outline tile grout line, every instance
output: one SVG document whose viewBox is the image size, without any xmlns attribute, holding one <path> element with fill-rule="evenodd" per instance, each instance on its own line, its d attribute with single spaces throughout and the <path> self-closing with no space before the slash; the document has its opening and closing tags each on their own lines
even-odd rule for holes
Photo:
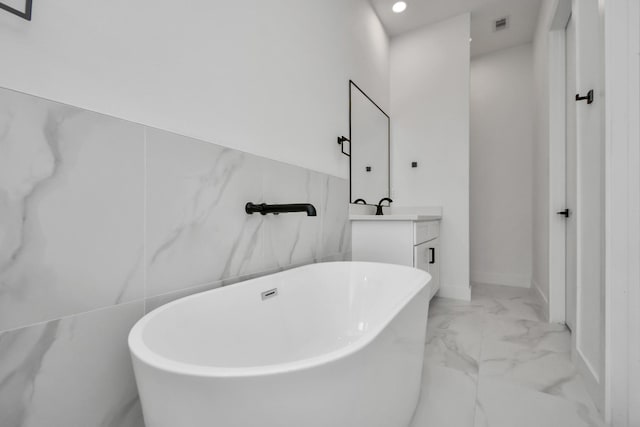
<svg viewBox="0 0 640 427">
<path fill-rule="evenodd" d="M 204 287 L 216 285 L 228 281 L 244 277 L 244 276 L 237 276 L 221 279 L 211 282 L 207 282 L 191 286 L 181 289 L 150 296 L 143 295 L 142 297 L 116 304 L 101 306 L 78 312 L 64 315 L 36 322 L 0 330 L 0 335 L 9 332 L 13 332 L 24 329 L 53 322 L 86 315 L 96 312 L 126 306 L 135 303 L 142 303 L 146 312 L 146 300 L 159 297 L 163 297 L 182 292 Z M 277 269 L 268 269 L 246 275 L 248 276 L 259 275 L 259 277 L 276 273 L 287 269 L 275 268 Z M 146 295 L 146 267 L 143 271 L 143 286 Z M 296 267 L 310 264 L 314 260 L 308 260 Z M 233 283 L 240 283 L 252 279 L 252 277 Z M 342 251 L 331 255 L 343 255 Z"/>
<path fill-rule="evenodd" d="M 7 329 L 0 331 L 0 336 L 4 334 L 18 331 L 29 328 L 49 324 L 47 323 L 56 322 L 83 316 L 99 312 L 125 307 L 130 305 L 142 303 L 144 308 L 144 298 L 140 298 L 138 299 L 132 300 L 121 303 L 99 307 L 88 310 L 61 316 L 25 325 Z"/>
<path fill-rule="evenodd" d="M 147 262 L 147 208 L 148 176 L 147 164 L 148 154 L 148 140 L 147 127 L 143 126 L 143 156 L 144 154 L 143 163 L 143 260 L 142 264 L 143 272 L 143 315 L 146 315 L 147 305 Z"/>
</svg>

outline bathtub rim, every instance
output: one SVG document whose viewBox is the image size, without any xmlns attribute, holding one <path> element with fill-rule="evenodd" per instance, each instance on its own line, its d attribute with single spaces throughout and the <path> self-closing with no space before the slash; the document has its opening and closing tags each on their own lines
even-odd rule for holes
<svg viewBox="0 0 640 427">
<path fill-rule="evenodd" d="M 414 281 L 419 284 L 400 301 L 390 308 L 389 314 L 383 317 L 377 330 L 363 334 L 361 338 L 345 346 L 316 356 L 289 362 L 266 365 L 239 367 L 227 367 L 203 365 L 181 362 L 161 355 L 153 351 L 144 343 L 143 336 L 146 325 L 156 316 L 176 305 L 185 303 L 189 300 L 213 292 L 233 288 L 233 285 L 225 286 L 179 298 L 155 309 L 141 317 L 131 329 L 128 335 L 128 345 L 131 356 L 146 365 L 164 372 L 186 376 L 206 378 L 240 378 L 268 376 L 295 372 L 322 366 L 347 357 L 360 351 L 372 343 L 388 326 L 407 305 L 421 292 L 425 291 L 430 284 L 432 277 L 428 272 L 411 267 L 393 264 L 350 261 L 340 261 L 338 262 L 314 263 L 236 283 L 237 284 L 257 281 L 263 278 L 293 270 L 308 268 L 322 264 L 330 265 L 345 264 L 372 265 L 390 267 L 415 271 L 419 274 Z"/>
</svg>

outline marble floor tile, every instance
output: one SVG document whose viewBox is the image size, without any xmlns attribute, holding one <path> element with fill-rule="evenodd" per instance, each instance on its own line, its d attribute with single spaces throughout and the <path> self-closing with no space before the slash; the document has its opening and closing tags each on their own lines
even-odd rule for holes
<svg viewBox="0 0 640 427">
<path fill-rule="evenodd" d="M 485 318 L 485 326 L 484 339 L 494 341 L 502 341 L 526 346 L 532 349 L 543 350 L 547 350 L 559 352 L 569 352 L 571 339 L 569 330 L 563 325 L 522 319 L 508 318 L 499 316 L 487 315 Z"/>
<path fill-rule="evenodd" d="M 604 426 L 597 415 L 584 406 L 565 399 L 534 391 L 508 383 L 481 377 L 479 381 L 474 427 L 599 427 Z"/>
<path fill-rule="evenodd" d="M 602 418 L 588 395 L 584 381 L 571 361 L 570 352 L 571 335 L 565 325 L 545 323 L 540 314 L 540 305 L 535 296 L 527 289 L 488 285 L 473 287 L 471 302 L 435 298 L 431 301 L 427 329 L 422 394 L 411 427 L 433 426 L 518 427 L 602 427 Z M 469 404 L 469 396 L 478 396 L 474 404 Z"/>
<path fill-rule="evenodd" d="M 425 351 L 425 362 L 432 365 L 446 367 L 462 371 L 477 376 L 482 343 L 482 334 L 484 319 L 481 315 L 470 313 L 453 313 L 436 310 L 436 313 L 429 316 Z"/>
<path fill-rule="evenodd" d="M 438 367 L 426 366 L 423 372 L 422 390 L 418 407 L 415 413 L 410 427 L 473 427 L 476 399 L 477 378 L 458 370 Z"/>
<path fill-rule="evenodd" d="M 480 307 L 483 313 L 507 318 L 518 319 L 522 319 L 536 321 L 543 321 L 541 304 L 529 296 L 514 296 L 506 298 L 500 298 L 483 295 L 472 299 L 473 305 Z"/>
<path fill-rule="evenodd" d="M 531 289 L 496 285 L 478 284 L 472 285 L 472 303 L 483 306 L 485 313 L 508 318 L 524 319 L 536 321 L 543 321 L 544 317 L 542 311 L 542 306 L 533 293 Z"/>
<path fill-rule="evenodd" d="M 569 352 L 559 352 L 543 349 L 533 349 L 528 346 L 506 342 L 488 340 L 483 342 L 480 366 L 480 374 L 483 378 L 488 377 L 510 382 L 538 391 L 553 394 L 562 388 L 563 384 L 574 380 L 578 373 L 572 363 Z"/>
</svg>

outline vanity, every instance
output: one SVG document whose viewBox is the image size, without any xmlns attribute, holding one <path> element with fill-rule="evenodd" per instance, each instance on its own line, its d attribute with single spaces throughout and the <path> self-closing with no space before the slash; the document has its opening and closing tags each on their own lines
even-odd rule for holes
<svg viewBox="0 0 640 427">
<path fill-rule="evenodd" d="M 432 277 L 431 284 L 431 298 L 440 288 L 440 221 L 442 217 L 442 208 L 418 208 L 419 212 L 408 212 L 396 211 L 380 216 L 368 214 L 351 214 L 350 218 L 352 229 L 352 260 L 357 261 L 364 261 L 396 264 L 414 267 L 430 273 Z"/>
<path fill-rule="evenodd" d="M 442 215 L 442 207 L 400 207 L 384 205 L 392 204 L 390 180 L 390 117 L 355 82 L 349 81 L 350 128 L 348 136 L 339 136 L 338 140 L 342 153 L 349 157 L 350 175 L 350 218 L 352 234 L 352 260 L 395 264 L 413 267 L 428 272 L 431 276 L 431 299 L 440 288 L 440 222 Z M 418 167 L 418 162 L 412 162 L 411 167 Z"/>
</svg>

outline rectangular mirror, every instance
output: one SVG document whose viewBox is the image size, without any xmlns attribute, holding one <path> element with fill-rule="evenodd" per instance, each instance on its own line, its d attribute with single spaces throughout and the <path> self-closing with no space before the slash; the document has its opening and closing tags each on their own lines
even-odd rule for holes
<svg viewBox="0 0 640 427">
<path fill-rule="evenodd" d="M 390 196 L 390 117 L 354 82 L 350 81 L 350 178 L 350 199 L 352 204 L 359 199 L 365 200 L 367 204 L 377 204 L 380 199 Z"/>
</svg>

